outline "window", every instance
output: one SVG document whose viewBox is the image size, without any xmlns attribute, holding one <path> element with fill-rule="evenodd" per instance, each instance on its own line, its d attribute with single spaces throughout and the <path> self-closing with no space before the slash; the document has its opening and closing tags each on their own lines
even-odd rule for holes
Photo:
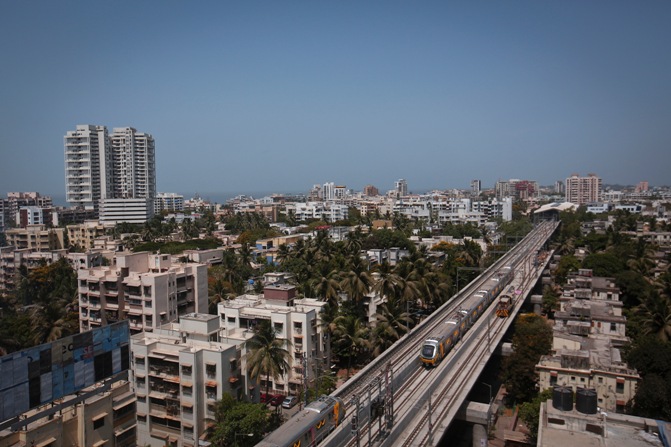
<svg viewBox="0 0 671 447">
<path fill-rule="evenodd" d="M 610 326 L 610 331 L 612 332 L 616 332 L 617 330 L 617 324 L 615 323 L 611 323 Z"/>
<path fill-rule="evenodd" d="M 103 427 L 105 424 L 105 418 L 106 414 L 104 414 L 99 416 L 96 418 L 93 419 L 93 426 L 94 430 L 96 430 Z"/>
<path fill-rule="evenodd" d="M 216 376 L 216 364 L 206 364 L 206 373 L 208 377 L 212 378 Z"/>
<path fill-rule="evenodd" d="M 192 373 L 192 366 L 190 365 L 182 365 L 182 375 L 185 375 L 190 376 Z"/>
<path fill-rule="evenodd" d="M 598 383 L 601 384 L 603 384 L 603 377 L 599 377 L 598 379 Z"/>
<path fill-rule="evenodd" d="M 232 323 L 235 324 L 236 320 L 236 318 L 234 317 L 228 317 L 228 323 Z"/>
<path fill-rule="evenodd" d="M 624 381 L 622 381 L 618 380 L 616 384 L 616 393 L 621 394 L 625 393 L 624 392 Z"/>
</svg>

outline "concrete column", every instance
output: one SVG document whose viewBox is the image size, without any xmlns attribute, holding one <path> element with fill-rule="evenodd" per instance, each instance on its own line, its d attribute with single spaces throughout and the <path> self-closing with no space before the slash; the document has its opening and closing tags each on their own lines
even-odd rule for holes
<svg viewBox="0 0 671 447">
<path fill-rule="evenodd" d="M 488 447 L 488 438 L 487 427 L 483 425 L 479 424 L 473 424 L 473 434 L 472 439 L 473 437 L 472 447 Z"/>
</svg>

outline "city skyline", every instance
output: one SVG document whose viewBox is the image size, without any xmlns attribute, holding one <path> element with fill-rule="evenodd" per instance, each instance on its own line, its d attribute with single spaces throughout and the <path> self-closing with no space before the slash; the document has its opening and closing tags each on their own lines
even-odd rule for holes
<svg viewBox="0 0 671 447">
<path fill-rule="evenodd" d="M 0 148 L 0 191 L 36 191 L 57 197 L 65 194 L 63 135 L 80 124 L 134 127 L 155 136 L 157 191 L 185 193 L 306 192 L 311 185 L 332 181 L 359 191 L 371 183 L 384 192 L 399 178 L 407 179 L 409 191 L 469 187 L 471 179 L 480 179 L 487 188 L 500 179 L 527 178 L 548 186 L 573 174 L 597 173 L 605 184 L 668 184 L 671 88 L 671 59 L 663 44 L 671 39 L 671 5 L 666 3 L 636 4 L 628 2 L 497 3 L 471 2 L 464 4 L 386 2 L 325 4 L 256 2 L 242 4 L 207 2 L 194 5 L 179 2 L 91 4 L 76 2 L 3 2 L 0 6 L 0 45 L 6 69 L 0 72 Z"/>
</svg>

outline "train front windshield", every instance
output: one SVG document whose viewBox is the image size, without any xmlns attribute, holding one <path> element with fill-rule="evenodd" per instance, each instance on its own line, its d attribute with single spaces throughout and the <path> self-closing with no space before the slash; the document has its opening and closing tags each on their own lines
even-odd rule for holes
<svg viewBox="0 0 671 447">
<path fill-rule="evenodd" d="M 435 347 L 431 345 L 425 344 L 427 345 L 424 345 L 421 352 L 421 356 L 425 358 L 429 358 L 429 359 L 434 357 Z"/>
</svg>

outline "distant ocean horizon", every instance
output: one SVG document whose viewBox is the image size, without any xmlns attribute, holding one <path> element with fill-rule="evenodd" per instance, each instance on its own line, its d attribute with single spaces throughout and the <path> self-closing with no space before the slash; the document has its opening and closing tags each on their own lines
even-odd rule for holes
<svg viewBox="0 0 671 447">
<path fill-rule="evenodd" d="M 197 196 L 212 203 L 223 204 L 228 200 L 238 196 L 242 195 L 256 199 L 272 195 L 273 194 L 283 194 L 294 195 L 307 194 L 307 191 L 279 191 L 252 191 L 230 192 L 216 192 L 196 191 L 190 192 L 160 191 L 158 192 L 174 192 L 183 195 L 184 199 L 187 200 Z M 59 206 L 66 207 L 70 205 L 66 202 L 66 194 L 45 194 L 41 193 L 41 195 L 51 197 L 54 206 Z"/>
</svg>

